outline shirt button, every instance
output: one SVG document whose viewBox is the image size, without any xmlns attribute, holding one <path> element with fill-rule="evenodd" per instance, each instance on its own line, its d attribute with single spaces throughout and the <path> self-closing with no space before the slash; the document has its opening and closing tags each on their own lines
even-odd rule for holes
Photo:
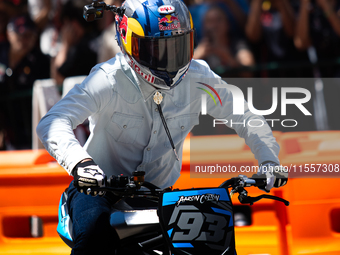
<svg viewBox="0 0 340 255">
<path fill-rule="evenodd" d="M 127 125 L 124 125 L 123 128 L 126 129 L 127 127 Z"/>
<path fill-rule="evenodd" d="M 144 166 L 142 165 L 138 166 L 141 168 Z"/>
<path fill-rule="evenodd" d="M 186 127 L 182 126 L 181 125 L 181 129 L 184 129 Z"/>
<path fill-rule="evenodd" d="M 152 148 L 147 148 L 147 151 L 150 151 L 151 149 Z"/>
<path fill-rule="evenodd" d="M 155 108 L 155 111 L 158 112 L 158 110 L 159 109 Z"/>
<path fill-rule="evenodd" d="M 155 134 L 158 132 L 156 131 L 152 132 Z"/>
</svg>

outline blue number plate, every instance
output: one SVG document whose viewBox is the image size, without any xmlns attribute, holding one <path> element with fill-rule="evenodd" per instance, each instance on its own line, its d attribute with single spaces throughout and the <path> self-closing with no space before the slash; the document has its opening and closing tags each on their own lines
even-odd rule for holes
<svg viewBox="0 0 340 255">
<path fill-rule="evenodd" d="M 159 216 L 163 232 L 174 253 L 177 254 L 206 254 L 213 255 L 218 254 L 231 255 L 235 255 L 234 223 L 233 222 L 233 207 L 227 190 L 223 188 L 210 188 L 208 189 L 195 189 L 166 192 L 161 197 L 159 207 Z"/>
</svg>

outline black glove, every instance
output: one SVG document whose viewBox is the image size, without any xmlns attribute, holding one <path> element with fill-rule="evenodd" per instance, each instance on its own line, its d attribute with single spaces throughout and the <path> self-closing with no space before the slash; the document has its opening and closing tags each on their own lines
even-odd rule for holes
<svg viewBox="0 0 340 255">
<path fill-rule="evenodd" d="M 106 193 L 103 191 L 99 191 L 101 192 L 94 191 L 88 192 L 87 189 L 93 187 L 105 187 L 106 179 L 106 177 L 104 173 L 99 167 L 93 160 L 89 160 L 81 163 L 78 163 L 71 173 L 73 173 L 74 181 L 74 185 L 77 189 L 79 192 L 87 194 L 88 195 L 95 196 L 97 195 L 102 196 Z"/>
<path fill-rule="evenodd" d="M 257 175 L 253 175 L 253 178 L 262 178 L 266 179 L 267 183 L 265 187 L 258 187 L 268 192 L 274 187 L 278 188 L 279 187 L 284 186 L 288 181 L 288 171 L 283 167 L 274 162 L 268 161 L 263 163 L 262 163 L 259 168 Z"/>
</svg>

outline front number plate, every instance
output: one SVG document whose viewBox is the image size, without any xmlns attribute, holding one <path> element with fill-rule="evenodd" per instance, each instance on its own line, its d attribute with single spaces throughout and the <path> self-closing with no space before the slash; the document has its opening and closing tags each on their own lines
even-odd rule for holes
<svg viewBox="0 0 340 255">
<path fill-rule="evenodd" d="M 206 254 L 213 255 L 218 254 L 231 255 L 235 254 L 234 228 L 233 215 L 233 209 L 229 194 L 225 188 L 210 188 L 208 189 L 195 189 L 166 192 L 161 197 L 159 207 L 159 216 L 161 225 L 165 236 L 172 249 L 175 254 Z"/>
</svg>

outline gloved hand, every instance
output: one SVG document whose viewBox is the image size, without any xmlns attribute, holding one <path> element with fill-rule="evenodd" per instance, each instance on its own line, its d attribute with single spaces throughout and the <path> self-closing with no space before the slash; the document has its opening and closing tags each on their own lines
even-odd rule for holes
<svg viewBox="0 0 340 255">
<path fill-rule="evenodd" d="M 84 162 L 78 163 L 72 172 L 74 179 L 74 185 L 77 189 L 79 192 L 84 193 L 88 195 L 95 196 L 97 195 L 102 196 L 106 193 L 102 191 L 99 192 L 95 191 L 88 193 L 87 189 L 93 187 L 105 187 L 106 179 L 106 177 L 104 173 L 99 167 L 93 160 L 89 160 Z"/>
<path fill-rule="evenodd" d="M 274 187 L 278 188 L 279 187 L 283 186 L 287 183 L 288 179 L 288 172 L 281 166 L 274 162 L 269 161 L 261 164 L 258 171 L 257 175 L 253 175 L 253 178 L 264 178 L 268 181 L 267 182 L 266 186 L 262 187 L 258 187 L 268 192 Z"/>
</svg>

